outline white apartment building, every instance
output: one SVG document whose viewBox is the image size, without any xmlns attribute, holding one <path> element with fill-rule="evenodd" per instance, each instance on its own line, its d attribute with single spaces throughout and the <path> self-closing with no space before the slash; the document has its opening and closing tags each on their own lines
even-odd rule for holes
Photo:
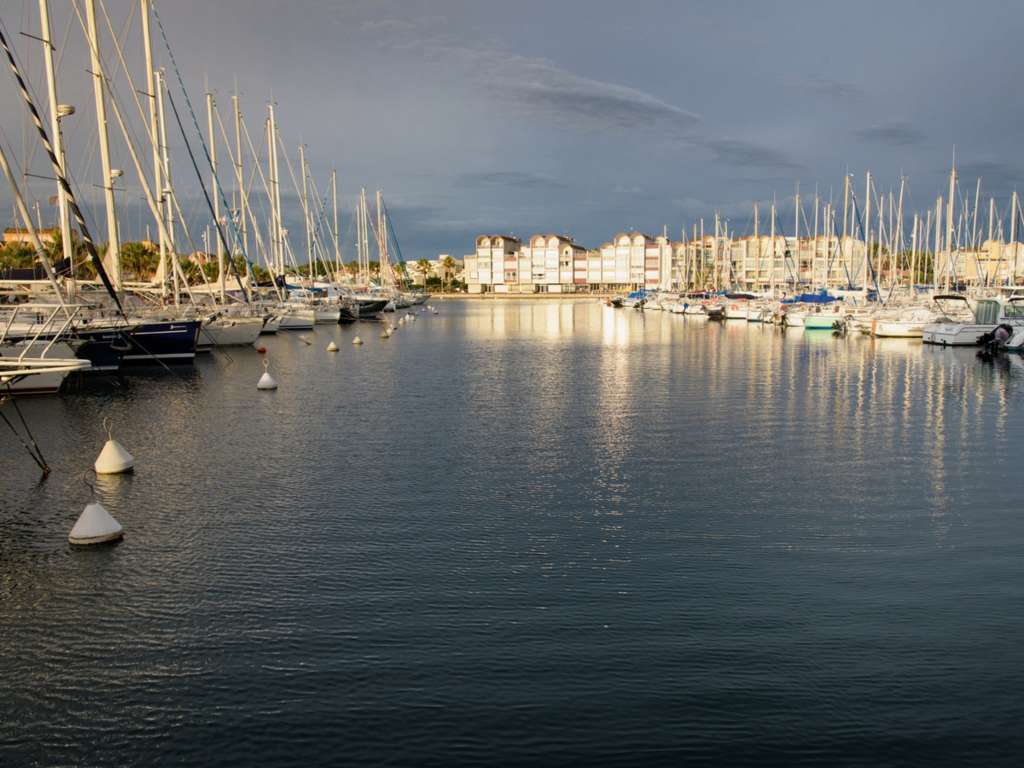
<svg viewBox="0 0 1024 768">
<path fill-rule="evenodd" d="M 476 239 L 476 252 L 465 257 L 465 278 L 470 293 L 525 293 L 624 292 L 641 288 L 665 290 L 731 288 L 759 291 L 789 286 L 842 288 L 874 284 L 880 272 L 882 284 L 909 279 L 909 253 L 903 253 L 894 259 L 872 247 L 872 264 L 865 265 L 866 243 L 853 237 L 823 236 L 798 239 L 784 236 L 706 237 L 679 242 L 634 231 L 623 231 L 596 249 L 586 249 L 567 235 L 536 234 L 524 242 L 509 235 L 482 235 Z M 948 270 L 951 283 L 1000 285 L 1024 276 L 1024 246 L 990 240 L 975 251 L 956 253 L 948 266 L 942 251 L 936 257 L 942 283 Z M 917 280 L 922 281 L 926 260 L 922 255 Z"/>
</svg>

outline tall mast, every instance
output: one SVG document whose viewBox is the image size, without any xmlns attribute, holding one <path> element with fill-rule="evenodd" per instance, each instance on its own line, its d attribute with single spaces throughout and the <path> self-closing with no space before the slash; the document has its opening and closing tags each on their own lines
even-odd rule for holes
<svg viewBox="0 0 1024 768">
<path fill-rule="evenodd" d="M 164 202 L 157 100 L 150 27 L 150 0 L 140 0 L 140 6 L 147 88 L 146 93 L 149 117 L 149 130 L 151 141 L 155 200 L 159 217 L 164 218 Z M 161 295 L 167 297 L 167 277 L 168 271 L 167 244 L 162 227 L 158 226 L 159 251 L 160 261 L 159 274 L 161 278 Z"/>
<path fill-rule="evenodd" d="M 239 98 L 236 87 L 236 92 L 232 97 L 234 120 L 236 151 L 235 161 L 237 182 L 239 193 L 239 212 L 242 253 L 247 257 L 249 253 L 248 244 L 247 209 L 247 194 L 245 188 L 241 135 L 241 116 Z"/>
<path fill-rule="evenodd" d="M 51 124 L 51 131 L 54 152 L 63 170 L 66 164 L 63 149 L 63 142 L 60 124 L 60 112 L 57 100 L 55 72 L 48 6 L 48 0 L 39 0 L 41 31 Z M 69 267 L 72 280 L 74 279 L 73 246 L 71 236 L 70 217 L 66 194 L 61 184 L 57 182 L 59 214 L 59 226 L 61 231 L 63 256 Z"/>
<path fill-rule="evenodd" d="M 899 194 L 896 215 L 896 228 L 894 236 L 894 240 L 897 250 L 897 258 L 903 246 L 903 210 L 905 186 L 905 177 L 901 176 Z M 896 256 L 890 259 L 890 269 L 892 273 L 890 276 L 890 284 L 895 285 L 897 281 L 896 278 L 896 271 L 898 268 L 898 262 Z"/>
<path fill-rule="evenodd" d="M 775 238 L 776 212 L 776 207 L 774 197 L 771 207 L 770 236 L 769 267 L 769 291 L 773 300 L 775 297 L 775 280 L 776 276 L 775 267 L 776 245 Z"/>
<path fill-rule="evenodd" d="M 95 14 L 95 0 L 86 0 L 86 13 L 97 122 L 102 175 L 102 188 L 104 192 L 107 224 L 108 244 L 106 256 L 106 267 L 115 290 L 121 290 L 122 282 L 115 202 L 113 191 L 113 179 L 108 140 L 104 76 L 99 51 L 99 36 L 97 30 Z"/>
<path fill-rule="evenodd" d="M 269 113 L 268 140 L 271 156 L 272 189 L 274 198 L 273 205 L 275 220 L 275 235 L 278 264 L 278 274 L 284 274 L 284 253 L 279 174 L 277 151 L 277 132 L 274 103 L 268 105 Z"/>
<path fill-rule="evenodd" d="M 795 194 L 794 217 L 794 243 L 792 256 L 794 261 L 793 268 L 795 279 L 799 279 L 800 249 L 799 223 L 800 215 L 800 202 L 799 185 L 797 185 Z"/>
<path fill-rule="evenodd" d="M 308 263 L 311 286 L 314 278 L 314 268 L 312 250 L 311 218 L 308 201 L 308 188 L 304 149 L 304 144 L 298 146 L 300 171 L 302 178 L 301 200 L 304 218 L 304 225 L 306 244 L 305 252 Z"/>
<path fill-rule="evenodd" d="M 816 188 L 814 203 L 814 216 L 811 264 L 811 278 L 812 286 L 814 285 L 817 277 L 818 247 L 819 237 L 819 217 L 820 199 Z"/>
<path fill-rule="evenodd" d="M 865 245 L 862 269 L 862 298 L 865 303 L 867 301 L 868 289 L 869 267 L 871 235 L 870 229 L 871 203 L 871 173 L 867 170 L 866 175 L 865 198 L 865 229 L 864 233 L 865 241 Z"/>
<path fill-rule="evenodd" d="M 342 268 L 341 264 L 340 245 L 340 236 L 338 218 L 336 180 L 336 171 L 332 169 L 331 177 L 333 220 L 333 230 L 335 258 L 335 268 L 336 272 L 340 272 Z"/>
<path fill-rule="evenodd" d="M 941 234 L 942 206 L 942 197 L 940 196 L 936 200 L 935 215 L 935 222 L 933 252 L 933 281 L 935 290 L 939 287 L 941 277 L 939 269 L 938 258 L 941 247 Z"/>
<path fill-rule="evenodd" d="M 953 232 L 954 210 L 954 201 L 956 177 L 955 164 L 951 169 L 949 180 L 949 188 L 947 201 L 946 218 L 946 259 L 945 282 L 945 290 L 949 291 L 950 287 L 951 272 L 953 271 Z"/>
<path fill-rule="evenodd" d="M 913 219 L 911 259 L 909 286 L 911 290 L 911 295 L 913 295 L 913 288 L 916 281 L 917 255 L 919 220 L 919 216 L 915 212 Z"/>
<path fill-rule="evenodd" d="M 206 92 L 207 117 L 210 151 L 211 179 L 216 237 L 216 250 L 218 269 L 218 283 L 221 302 L 226 301 L 226 283 L 225 246 L 220 235 L 220 198 L 217 171 L 217 143 L 214 128 L 213 114 L 215 107 L 215 101 L 212 92 Z"/>
<path fill-rule="evenodd" d="M 179 271 L 174 246 L 174 193 L 169 161 L 169 147 L 167 139 L 164 105 L 164 73 L 158 69 L 154 74 L 154 79 L 161 164 L 161 176 L 163 187 L 156 193 L 164 202 L 163 213 L 165 217 L 164 227 L 157 227 L 166 231 L 165 239 L 168 257 L 173 263 L 172 272 L 174 300 L 176 306 L 180 301 Z"/>
<path fill-rule="evenodd" d="M 279 240 L 277 234 L 277 221 L 275 196 L 274 191 L 276 183 L 273 159 L 274 146 L 271 121 L 269 116 L 265 123 L 265 129 L 267 145 L 268 183 L 267 191 L 270 205 L 269 237 L 270 243 L 269 261 L 272 265 L 273 271 L 278 275 L 282 274 L 279 268 L 278 253 Z"/>
<path fill-rule="evenodd" d="M 757 271 L 760 272 L 761 260 L 761 246 L 759 232 L 759 205 L 755 200 L 754 207 L 754 217 L 753 226 L 754 242 L 756 249 L 756 259 Z M 745 268 L 743 272 L 747 272 Z M 747 288 L 752 287 L 748 285 Z"/>
<path fill-rule="evenodd" d="M 1012 272 L 1010 277 L 1011 281 L 1011 285 L 1016 285 L 1018 260 L 1017 228 L 1017 219 L 1019 203 L 1017 192 L 1015 189 L 1012 194 L 1011 203 L 1011 210 L 1010 214 L 1011 218 L 1010 235 L 1013 251 Z"/>
<path fill-rule="evenodd" d="M 706 251 L 706 246 L 703 217 L 700 218 L 700 257 L 699 261 L 700 277 L 701 282 L 705 285 L 701 287 L 706 287 L 707 282 L 705 273 Z"/>
<path fill-rule="evenodd" d="M 843 205 L 842 241 L 840 248 L 841 253 L 844 259 L 844 266 L 847 271 L 847 275 L 851 274 L 852 262 L 852 247 L 850 250 L 850 255 L 846 256 L 846 248 L 850 246 L 847 241 L 848 229 L 847 231 L 849 210 L 849 186 L 850 174 L 847 172 L 844 176 Z"/>
</svg>

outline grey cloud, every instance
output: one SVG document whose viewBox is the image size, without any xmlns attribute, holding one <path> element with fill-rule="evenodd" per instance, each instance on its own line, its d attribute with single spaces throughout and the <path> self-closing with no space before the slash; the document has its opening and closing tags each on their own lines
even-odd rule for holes
<svg viewBox="0 0 1024 768">
<path fill-rule="evenodd" d="M 907 122 L 900 121 L 882 124 L 861 129 L 855 132 L 858 138 L 867 142 L 883 144 L 896 147 L 910 146 L 920 144 L 925 140 L 924 134 Z"/>
<path fill-rule="evenodd" d="M 839 100 L 850 100 L 861 99 L 864 95 L 864 91 L 858 86 L 851 83 L 820 77 L 811 77 L 807 85 L 809 90 L 818 95 Z"/>
<path fill-rule="evenodd" d="M 749 168 L 784 169 L 795 169 L 800 167 L 798 163 L 793 160 L 783 151 L 770 147 L 743 140 L 733 139 L 712 139 L 699 142 L 704 146 L 713 151 L 717 162 Z"/>
<path fill-rule="evenodd" d="M 1019 186 L 1024 179 L 1024 169 L 1005 162 L 985 158 L 957 164 L 957 172 L 961 185 L 972 185 L 979 177 L 982 181 L 982 192 L 986 195 L 994 194 L 1003 198 Z M 948 178 L 949 168 L 938 170 L 937 174 Z"/>
<path fill-rule="evenodd" d="M 651 128 L 682 138 L 702 120 L 699 115 L 682 109 L 641 90 L 575 74 L 546 59 L 512 54 L 506 51 L 443 46 L 445 52 L 462 60 L 475 78 L 495 97 L 508 99 L 528 109 L 546 113 L 571 125 L 577 130 Z"/>
<path fill-rule="evenodd" d="M 512 171 L 488 171 L 486 172 L 467 173 L 459 176 L 457 182 L 463 185 L 479 187 L 495 187 L 512 188 L 528 190 L 563 188 L 568 187 L 564 183 L 546 176 L 526 172 Z"/>
</svg>

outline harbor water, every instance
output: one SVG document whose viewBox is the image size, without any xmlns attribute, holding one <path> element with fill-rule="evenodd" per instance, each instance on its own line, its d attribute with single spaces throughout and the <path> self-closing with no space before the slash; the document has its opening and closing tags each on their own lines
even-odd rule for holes
<svg viewBox="0 0 1024 768">
<path fill-rule="evenodd" d="M 263 358 L 250 348 L 204 356 L 191 370 L 93 382 L 60 396 L 20 400 L 20 407 L 53 471 L 46 481 L 7 432 L 0 445 L 0 765 L 362 765 L 1019 764 L 1024 737 L 1024 516 L 1018 488 L 1024 457 L 1024 359 L 977 360 L 973 350 L 927 348 L 915 341 L 875 339 L 608 308 L 596 301 L 452 300 L 383 340 L 376 325 L 318 326 L 308 345 L 284 333 L 264 339 L 277 391 L 257 392 Z M 74 549 L 66 535 L 86 504 L 98 498 L 126 529 L 122 544 Z M 97 478 L 90 469 L 105 440 L 104 416 L 137 464 L 131 476 Z"/>
</svg>

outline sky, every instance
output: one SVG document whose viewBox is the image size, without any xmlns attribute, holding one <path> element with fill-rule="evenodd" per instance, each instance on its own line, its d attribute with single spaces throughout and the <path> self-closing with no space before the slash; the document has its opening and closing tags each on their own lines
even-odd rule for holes
<svg viewBox="0 0 1024 768">
<path fill-rule="evenodd" d="M 393 0 L 330 2 L 326 0 L 157 0 L 157 10 L 201 126 L 205 128 L 204 91 L 213 90 L 230 134 L 230 96 L 237 81 L 245 120 L 259 148 L 267 103 L 273 100 L 293 165 L 301 142 L 322 195 L 328 190 L 330 170 L 337 169 L 345 259 L 353 257 L 351 212 L 358 189 L 382 189 L 405 259 L 471 252 L 477 234 L 558 232 L 594 248 L 624 229 L 678 237 L 702 218 L 709 229 L 717 211 L 737 235 L 751 232 L 752 205 L 777 199 L 781 228 L 791 232 L 794 191 L 841 201 L 843 174 L 850 172 L 861 197 L 868 169 L 883 193 L 906 178 L 908 210 L 925 210 L 944 193 L 954 150 L 963 196 L 973 198 L 977 176 L 1005 218 L 1010 193 L 1024 178 L 1018 143 L 1024 112 L 1020 87 L 1024 12 L 1013 2 L 692 2 Z M 54 37 L 61 40 L 60 99 L 80 109 L 67 125 L 69 164 L 95 230 L 104 229 L 87 48 L 70 4 L 53 2 Z M 46 160 L 34 146 L 17 92 L 6 74 L 0 93 L 2 138 L 24 172 L 46 176 Z M 20 33 L 39 34 L 36 0 L 10 0 L 0 15 L 39 96 L 45 96 L 39 43 Z M 123 237 L 144 233 L 146 217 L 127 153 L 112 122 L 114 164 L 126 170 L 120 199 Z M 177 130 L 169 140 L 176 187 L 197 232 L 204 226 L 203 200 Z M 124 31 L 128 65 L 141 77 L 141 43 L 137 2 L 104 0 L 114 28 Z M 293 190 L 284 199 L 293 248 L 301 250 L 301 216 Z M 181 110 L 186 108 L 156 25 L 158 63 L 166 67 Z M 28 186 L 48 214 L 49 183 L 27 176 Z M 114 87 L 128 108 L 131 94 L 122 75 Z M 190 117 L 183 115 L 194 149 L 199 151 Z M 108 73 L 117 60 L 106 50 Z"/>
</svg>

